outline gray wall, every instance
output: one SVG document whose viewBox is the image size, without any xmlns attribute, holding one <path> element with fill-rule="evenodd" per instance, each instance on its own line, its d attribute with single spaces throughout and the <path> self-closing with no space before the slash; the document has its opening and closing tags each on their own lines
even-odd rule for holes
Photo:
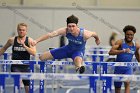
<svg viewBox="0 0 140 93">
<path fill-rule="evenodd" d="M 118 33 L 118 38 L 123 38 L 123 35 L 122 30 L 125 25 L 134 25 L 137 29 L 137 33 L 135 36 L 138 40 L 140 37 L 138 36 L 140 33 L 140 28 L 139 23 L 140 25 L 140 18 L 139 20 L 140 14 L 140 9 L 122 9 L 116 8 L 118 9 L 100 8 L 84 8 L 74 4 L 73 7 L 67 8 L 53 8 L 47 7 L 41 8 L 33 7 L 16 7 L 4 6 L 0 7 L 0 34 L 0 44 L 5 44 L 8 38 L 12 36 L 13 33 L 16 33 L 16 27 L 18 23 L 23 22 L 27 23 L 29 27 L 28 30 L 28 35 L 33 38 L 35 39 L 40 36 L 49 32 L 50 31 L 66 26 L 66 18 L 72 14 L 76 15 L 79 19 L 79 27 L 83 27 L 86 29 L 97 32 L 101 40 L 101 45 L 99 46 L 108 46 L 109 35 L 110 36 L 112 32 L 113 31 L 114 31 Z M 39 53 L 48 49 L 48 47 L 58 47 L 59 45 L 59 37 L 55 37 L 55 38 L 42 42 L 37 45 L 37 49 Z M 94 44 L 94 39 L 90 39 L 87 43 L 87 46 L 96 46 L 95 42 Z"/>
<path fill-rule="evenodd" d="M 55 6 L 59 7 L 57 6 L 61 7 L 65 7 L 63 6 L 67 7 L 72 6 L 70 5 L 74 2 L 82 6 L 90 6 L 94 7 L 92 6 L 105 7 L 139 7 L 140 5 L 140 0 L 0 0 L 0 3 L 6 3 L 7 5 L 11 5 L 15 6 L 19 5 L 28 6 L 44 6 L 57 7 Z"/>
</svg>

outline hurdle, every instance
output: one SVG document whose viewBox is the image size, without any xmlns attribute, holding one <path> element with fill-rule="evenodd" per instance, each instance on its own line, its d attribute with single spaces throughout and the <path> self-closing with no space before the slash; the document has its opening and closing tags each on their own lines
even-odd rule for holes
<svg viewBox="0 0 140 93">
<path fill-rule="evenodd" d="M 34 64 L 39 64 L 40 66 L 40 73 L 44 73 L 44 68 L 45 62 L 38 61 L 34 61 L 28 60 L 30 61 L 26 60 L 24 61 L 22 60 L 2 60 L 1 62 L 0 60 L 0 64 L 7 64 L 5 65 L 12 64 L 30 64 L 30 72 L 33 73 L 34 71 Z M 73 65 L 73 62 L 67 62 L 59 61 L 55 62 L 53 61 L 49 61 L 45 64 L 50 65 Z M 40 80 L 40 93 L 44 93 L 44 80 Z M 32 80 L 30 80 L 30 93 L 33 93 L 34 83 L 34 81 Z M 19 92 L 19 88 L 18 83 L 20 82 L 15 82 L 14 87 L 14 93 L 16 92 L 17 93 L 18 90 Z M 6 85 L 2 85 L 1 90 L 2 92 L 0 93 L 5 93 L 2 91 L 6 89 L 5 88 L 4 86 Z M 92 64 L 90 62 L 86 62 L 87 65 Z M 4 77 L 2 78 L 7 78 L 5 77 Z M 4 83 L 5 82 L 1 83 L 4 84 Z M 14 81 L 16 80 L 15 78 Z"/>
<path fill-rule="evenodd" d="M 1 62 L 0 60 L 0 64 L 6 64 L 4 65 L 13 64 L 29 64 L 30 66 L 30 73 L 33 73 L 34 71 L 34 64 L 39 64 L 40 66 L 40 73 L 44 73 L 44 64 L 46 63 L 42 62 L 38 62 L 29 60 L 22 61 L 24 60 L 2 60 Z M 18 85 L 19 81 L 15 82 L 14 83 L 14 93 L 20 93 L 18 92 L 19 90 L 19 85 L 18 87 L 19 83 Z M 34 85 L 34 80 L 30 80 L 30 84 L 29 89 L 30 87 L 30 93 L 33 93 Z M 42 80 L 40 80 L 40 93 L 43 93 L 44 89 L 44 86 L 43 88 L 44 84 L 44 81 Z M 2 92 L 0 93 L 6 93 L 2 91 L 5 90 L 5 85 L 3 85 L 2 84 L 1 90 Z M 2 77 L 5 78 L 6 78 L 6 76 Z M 14 81 L 16 80 L 14 77 Z M 5 82 L 1 83 L 3 84 Z M 11 76 L 13 77 L 15 76 Z"/>
<path fill-rule="evenodd" d="M 136 67 L 140 66 L 140 64 L 137 62 L 96 62 L 98 63 L 94 63 L 92 64 L 95 69 L 93 69 L 93 74 L 97 74 L 98 73 L 97 70 L 98 66 L 100 69 L 100 73 L 99 71 L 100 76 L 98 77 L 90 77 L 90 93 L 112 93 L 112 88 L 111 83 L 112 85 L 112 80 L 118 81 L 122 81 L 131 80 L 131 81 L 138 80 L 139 82 L 139 75 L 138 77 L 136 76 L 135 78 L 131 79 L 129 79 L 135 76 L 131 75 L 122 75 L 125 77 L 121 77 L 121 75 L 116 75 L 112 74 L 114 75 L 110 74 L 108 76 L 107 71 L 107 66 L 123 66 L 132 67 Z M 121 80 L 121 78 L 125 78 L 127 77 L 128 79 Z M 110 75 L 113 76 L 113 78 L 111 77 L 110 76 Z M 98 89 L 97 87 L 100 85 L 100 86 Z M 120 76 L 118 79 L 117 76 Z M 114 77 L 115 75 L 117 77 Z M 102 89 L 101 87 L 102 84 Z"/>
<path fill-rule="evenodd" d="M 9 59 L 10 57 L 8 56 L 11 56 L 11 53 L 4 53 L 2 56 L 3 61 L 4 60 L 9 60 L 7 59 L 11 60 Z M 7 64 L 3 64 L 2 66 L 2 70 L 3 72 L 7 72 Z"/>
<path fill-rule="evenodd" d="M 98 74 L 96 76 L 97 70 L 98 67 L 93 70 L 93 74 L 90 75 L 93 77 L 91 84 L 95 85 L 93 86 L 91 85 L 90 91 L 92 91 L 91 93 L 94 91 L 94 93 L 99 93 L 95 90 L 97 89 L 93 89 L 96 87 L 95 84 L 96 81 L 94 80 L 97 80 L 100 76 L 101 80 L 106 81 L 104 80 L 108 77 L 110 79 L 105 80 L 110 82 L 112 81 L 112 78 L 108 76 L 107 76 L 103 75 L 107 72 L 106 68 L 107 70 L 107 66 L 140 66 L 139 63 L 135 62 L 122 63 L 121 61 L 121 63 L 111 62 L 110 63 L 106 62 L 101 62 L 99 65 L 99 62 L 95 63 L 91 62 L 85 62 L 84 66 L 85 65 L 93 65 L 95 67 L 101 65 L 103 66 L 100 66 L 104 69 L 101 71 L 102 75 Z M 32 68 L 34 64 L 42 64 L 42 68 L 44 68 L 43 66 L 45 62 L 37 61 L 30 61 L 14 60 L 7 60 L 3 61 L 0 61 L 0 64 L 14 64 L 12 63 L 21 64 L 31 64 L 31 66 Z M 49 65 L 73 65 L 73 62 L 61 61 L 47 61 L 46 64 Z M 111 88 L 111 84 L 108 85 L 108 82 L 107 82 L 103 84 L 104 86 L 104 88 L 103 88 L 105 92 L 102 93 L 107 93 L 108 91 L 109 90 L 110 92 L 111 93 Z M 0 93 L 5 93 L 3 92 L 5 87 L 4 88 L 4 84 L 3 86 L 4 82 L 1 82 L 1 81 L 5 81 L 4 80 L 0 80 L 0 81 L 1 86 L 0 88 L 2 92 Z M 16 83 L 14 88 L 15 93 L 21 93 L 17 90 L 19 89 L 18 84 L 19 83 Z M 41 89 L 40 87 L 40 93 L 44 93 L 44 85 L 42 82 L 40 85 Z M 34 78 L 30 78 L 32 82 L 30 86 L 30 90 L 31 92 L 29 93 L 33 93 L 33 83 L 32 79 Z M 7 76 L 2 74 L 4 76 L 0 76 L 2 77 L 1 79 L 5 78 Z M 43 82 L 44 80 L 40 78 L 42 81 Z M 43 69 L 40 71 L 43 72 Z M 53 75 L 56 75 L 54 72 Z M 33 70 L 30 71 L 33 72 Z M 18 76 L 17 76 L 18 78 L 20 77 Z M 60 77 L 63 78 L 63 76 Z M 138 78 L 137 76 L 136 80 Z M 57 80 L 56 77 L 55 79 Z M 69 78 L 72 79 L 74 78 Z M 68 74 L 67 76 L 69 76 Z M 14 77 L 13 75 L 12 77 Z M 59 78 L 58 76 L 57 78 Z M 84 78 L 86 78 L 85 76 Z M 108 89 L 109 87 L 110 89 Z M 106 86 L 107 85 L 109 86 Z"/>
<path fill-rule="evenodd" d="M 5 73 L 1 74 L 0 72 L 0 76 L 2 77 L 12 77 L 16 80 L 16 84 L 14 84 L 15 86 L 15 92 L 13 93 L 20 93 L 18 90 L 19 86 L 18 88 L 20 78 L 25 79 L 34 79 L 41 80 L 39 79 L 48 80 L 54 79 L 59 80 L 65 79 L 63 80 L 79 80 L 88 79 L 90 77 L 95 77 L 95 78 L 100 75 L 96 74 L 98 75 L 94 74 L 78 74 L 80 75 L 76 74 L 61 74 L 45 73 L 46 74 L 38 73 L 23 73 L 25 74 L 21 73 Z M 108 78 L 107 77 L 113 80 L 120 81 L 124 81 L 128 80 L 135 81 L 140 81 L 140 75 L 123 75 L 125 76 L 119 75 L 113 75 L 109 74 L 111 75 L 104 75 L 103 74 L 104 78 Z M 0 80 L 4 81 L 4 79 L 2 78 L 0 78 Z M 92 93 L 99 93 L 97 92 L 93 92 L 92 90 Z M 108 92 L 108 91 L 105 93 L 111 93 L 113 92 Z M 40 77 L 34 77 L 36 76 L 42 76 Z M 1 82 L 0 84 L 4 83 L 5 82 Z M 3 93 L 2 90 L 1 93 Z M 42 93 L 44 92 L 39 92 Z"/>
<path fill-rule="evenodd" d="M 18 90 L 19 86 L 18 88 L 20 78 L 25 79 L 35 79 L 39 80 L 37 79 L 41 80 L 39 79 L 45 80 L 49 80 L 53 79 L 58 80 L 80 80 L 87 79 L 91 77 L 95 77 L 95 78 L 99 76 L 97 73 L 97 75 L 95 74 L 58 74 L 54 73 L 56 74 L 50 73 L 44 73 L 46 74 L 38 73 L 23 73 L 25 74 L 21 73 L 5 73 L 1 74 L 0 72 L 0 76 L 3 77 L 14 77 L 15 81 L 16 79 L 16 84 L 14 84 L 15 86 L 15 92 L 13 93 L 20 93 L 20 91 L 18 91 L 19 89 Z M 122 75 L 124 76 L 120 75 L 115 75 L 109 74 L 111 75 L 103 75 L 103 78 L 110 78 L 111 80 L 122 81 L 130 80 L 131 81 L 140 81 L 140 75 Z M 98 92 L 94 92 L 93 90 L 89 90 L 93 92 L 90 93 L 100 93 Z M 2 78 L 0 78 L 1 81 L 4 81 L 4 79 Z M 105 93 L 113 93 L 109 91 L 108 91 Z M 4 83 L 5 82 L 0 82 L 0 84 Z M 34 77 L 36 76 L 42 76 L 40 77 Z M 5 93 L 2 91 L 1 89 L 1 93 Z M 45 92 L 41 92 L 39 93 L 43 93 Z M 1 85 L 0 87 L 2 87 Z"/>
<path fill-rule="evenodd" d="M 65 61 L 67 62 L 59 61 L 55 61 L 57 62 L 51 61 L 45 62 L 39 61 L 24 60 L 2 60 L 1 62 L 0 60 L 0 64 L 7 64 L 5 65 L 12 64 L 30 64 L 30 73 L 33 73 L 34 71 L 34 66 L 35 64 L 39 64 L 40 66 L 40 73 L 44 73 L 44 66 L 46 62 L 46 66 L 47 65 L 54 65 L 52 66 L 57 65 L 73 65 L 73 62 L 69 62 Z M 20 92 L 19 89 L 19 85 L 18 87 L 19 83 L 18 85 L 19 81 L 18 80 L 18 82 L 14 82 L 14 93 L 19 93 Z M 40 93 L 44 93 L 44 80 L 40 80 Z M 34 80 L 30 80 L 30 93 L 33 93 L 34 85 Z M 5 83 L 3 82 L 1 84 L 1 93 L 6 93 L 4 92 L 5 88 L 5 85 L 2 85 Z M 3 77 L 2 75 L 3 78 L 2 79 L 6 78 L 6 76 Z M 16 80 L 15 78 L 14 81 Z M 5 80 L 1 80 L 3 81 Z"/>
</svg>

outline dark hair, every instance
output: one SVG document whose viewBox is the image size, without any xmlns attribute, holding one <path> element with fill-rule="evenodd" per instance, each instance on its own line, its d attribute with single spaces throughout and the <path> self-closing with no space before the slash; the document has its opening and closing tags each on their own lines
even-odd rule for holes
<svg viewBox="0 0 140 93">
<path fill-rule="evenodd" d="M 125 34 L 128 30 L 132 30 L 135 34 L 136 32 L 136 28 L 134 26 L 128 25 L 124 27 L 123 31 Z"/>
<path fill-rule="evenodd" d="M 73 23 L 78 24 L 78 18 L 76 16 L 72 15 L 68 17 L 66 21 L 68 23 L 66 24 Z"/>
</svg>

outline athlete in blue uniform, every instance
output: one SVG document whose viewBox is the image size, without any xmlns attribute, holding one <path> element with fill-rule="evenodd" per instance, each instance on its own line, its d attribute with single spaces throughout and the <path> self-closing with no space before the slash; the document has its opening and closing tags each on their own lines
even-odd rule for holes
<svg viewBox="0 0 140 93">
<path fill-rule="evenodd" d="M 26 36 L 27 32 L 27 25 L 24 23 L 19 23 L 17 27 L 17 30 L 18 36 L 13 37 L 9 38 L 7 42 L 0 50 L 0 55 L 2 55 L 11 45 L 12 47 L 12 60 L 30 60 L 30 55 L 31 55 L 35 56 L 36 52 L 36 50 L 35 46 L 33 46 L 32 47 L 31 42 L 33 42 L 33 39 L 29 37 Z M 29 70 L 29 65 L 24 64 L 22 65 L 16 64 L 12 64 L 11 67 L 11 72 L 29 72 L 30 68 Z M 30 81 L 28 80 L 23 80 L 23 83 L 25 87 L 25 93 L 29 93 L 29 87 Z"/>
<path fill-rule="evenodd" d="M 140 61 L 140 56 L 139 52 L 140 44 L 134 40 L 133 41 L 134 35 L 136 32 L 136 30 L 134 26 L 127 25 L 129 26 L 125 26 L 123 30 L 123 31 L 125 34 L 125 38 L 117 41 L 116 42 L 114 46 L 112 46 L 111 50 L 109 52 L 110 55 L 117 55 L 116 62 L 131 62 L 133 57 L 133 55 L 135 55 L 139 63 Z M 115 66 L 114 74 L 133 74 L 133 69 L 130 67 L 123 67 L 117 66 L 116 68 Z M 114 82 L 115 88 L 115 93 L 121 93 L 120 90 L 121 92 L 121 88 L 122 82 Z M 130 83 L 131 82 L 127 81 L 125 83 L 124 81 L 125 87 L 125 93 L 130 93 Z"/>
<path fill-rule="evenodd" d="M 80 28 L 77 26 L 78 22 L 78 18 L 76 16 L 72 15 L 67 18 L 67 27 L 61 28 L 52 32 L 49 33 L 40 37 L 33 42 L 33 45 L 37 44 L 37 43 L 50 38 L 60 35 L 66 36 L 69 42 L 68 41 L 68 45 L 55 49 L 48 51 L 44 52 L 40 57 L 40 60 L 56 59 L 71 58 L 72 58 L 75 64 L 76 70 L 77 71 L 80 73 L 84 73 L 85 69 L 85 68 L 86 67 L 82 66 L 83 62 L 83 57 L 84 55 L 86 42 L 89 38 L 94 37 L 95 39 L 95 41 L 97 45 L 100 44 L 100 41 L 97 34 L 94 32 L 83 29 L 85 28 Z"/>
</svg>

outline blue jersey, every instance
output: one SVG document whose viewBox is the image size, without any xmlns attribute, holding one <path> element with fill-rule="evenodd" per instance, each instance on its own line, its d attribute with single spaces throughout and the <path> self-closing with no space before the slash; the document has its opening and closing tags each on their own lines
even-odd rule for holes
<svg viewBox="0 0 140 93">
<path fill-rule="evenodd" d="M 80 32 L 78 36 L 76 37 L 72 35 L 72 34 L 67 32 L 66 36 L 69 42 L 67 46 L 72 50 L 85 50 L 85 46 L 86 42 L 83 37 L 83 35 L 84 29 L 82 28 L 80 28 Z"/>
<path fill-rule="evenodd" d="M 117 55 L 116 62 L 131 62 L 134 54 L 135 54 L 136 48 L 134 40 L 133 42 L 133 46 L 129 46 L 125 41 L 124 39 L 123 42 L 121 46 L 121 50 L 129 48 L 130 49 L 130 53 L 122 53 Z M 132 72 L 132 67 L 125 67 L 127 66 L 123 67 L 118 66 L 116 67 L 115 68 L 115 73 L 120 74 L 124 74 L 122 73 L 126 74 L 130 74 L 134 72 Z"/>
<path fill-rule="evenodd" d="M 124 39 L 123 42 L 121 46 L 121 50 L 129 48 L 130 49 L 130 53 L 122 53 L 117 55 L 116 62 L 131 62 L 134 54 L 135 54 L 136 50 L 135 42 L 133 40 L 133 46 L 129 46 L 125 41 Z M 114 74 L 132 74 L 133 72 L 133 68 L 132 67 L 128 67 L 116 66 L 114 72 Z M 115 87 L 119 87 L 117 88 L 121 87 L 122 83 L 123 82 L 114 82 Z"/>
<path fill-rule="evenodd" d="M 85 50 L 85 46 L 86 42 L 84 39 L 83 35 L 84 29 L 82 28 L 80 28 L 80 32 L 78 36 L 76 37 L 71 34 L 72 33 L 67 32 L 66 35 L 67 38 L 69 42 L 68 45 L 58 48 L 51 50 L 50 51 L 54 59 L 70 58 L 72 58 L 74 61 L 75 57 L 77 57 L 78 56 L 83 58 Z"/>
<path fill-rule="evenodd" d="M 123 42 L 121 46 L 121 50 L 129 48 L 130 49 L 130 53 L 122 53 L 117 55 L 116 62 L 131 62 L 134 54 L 135 54 L 136 48 L 134 40 L 133 42 L 133 46 L 130 46 L 124 42 L 126 41 L 124 39 Z"/>
</svg>

